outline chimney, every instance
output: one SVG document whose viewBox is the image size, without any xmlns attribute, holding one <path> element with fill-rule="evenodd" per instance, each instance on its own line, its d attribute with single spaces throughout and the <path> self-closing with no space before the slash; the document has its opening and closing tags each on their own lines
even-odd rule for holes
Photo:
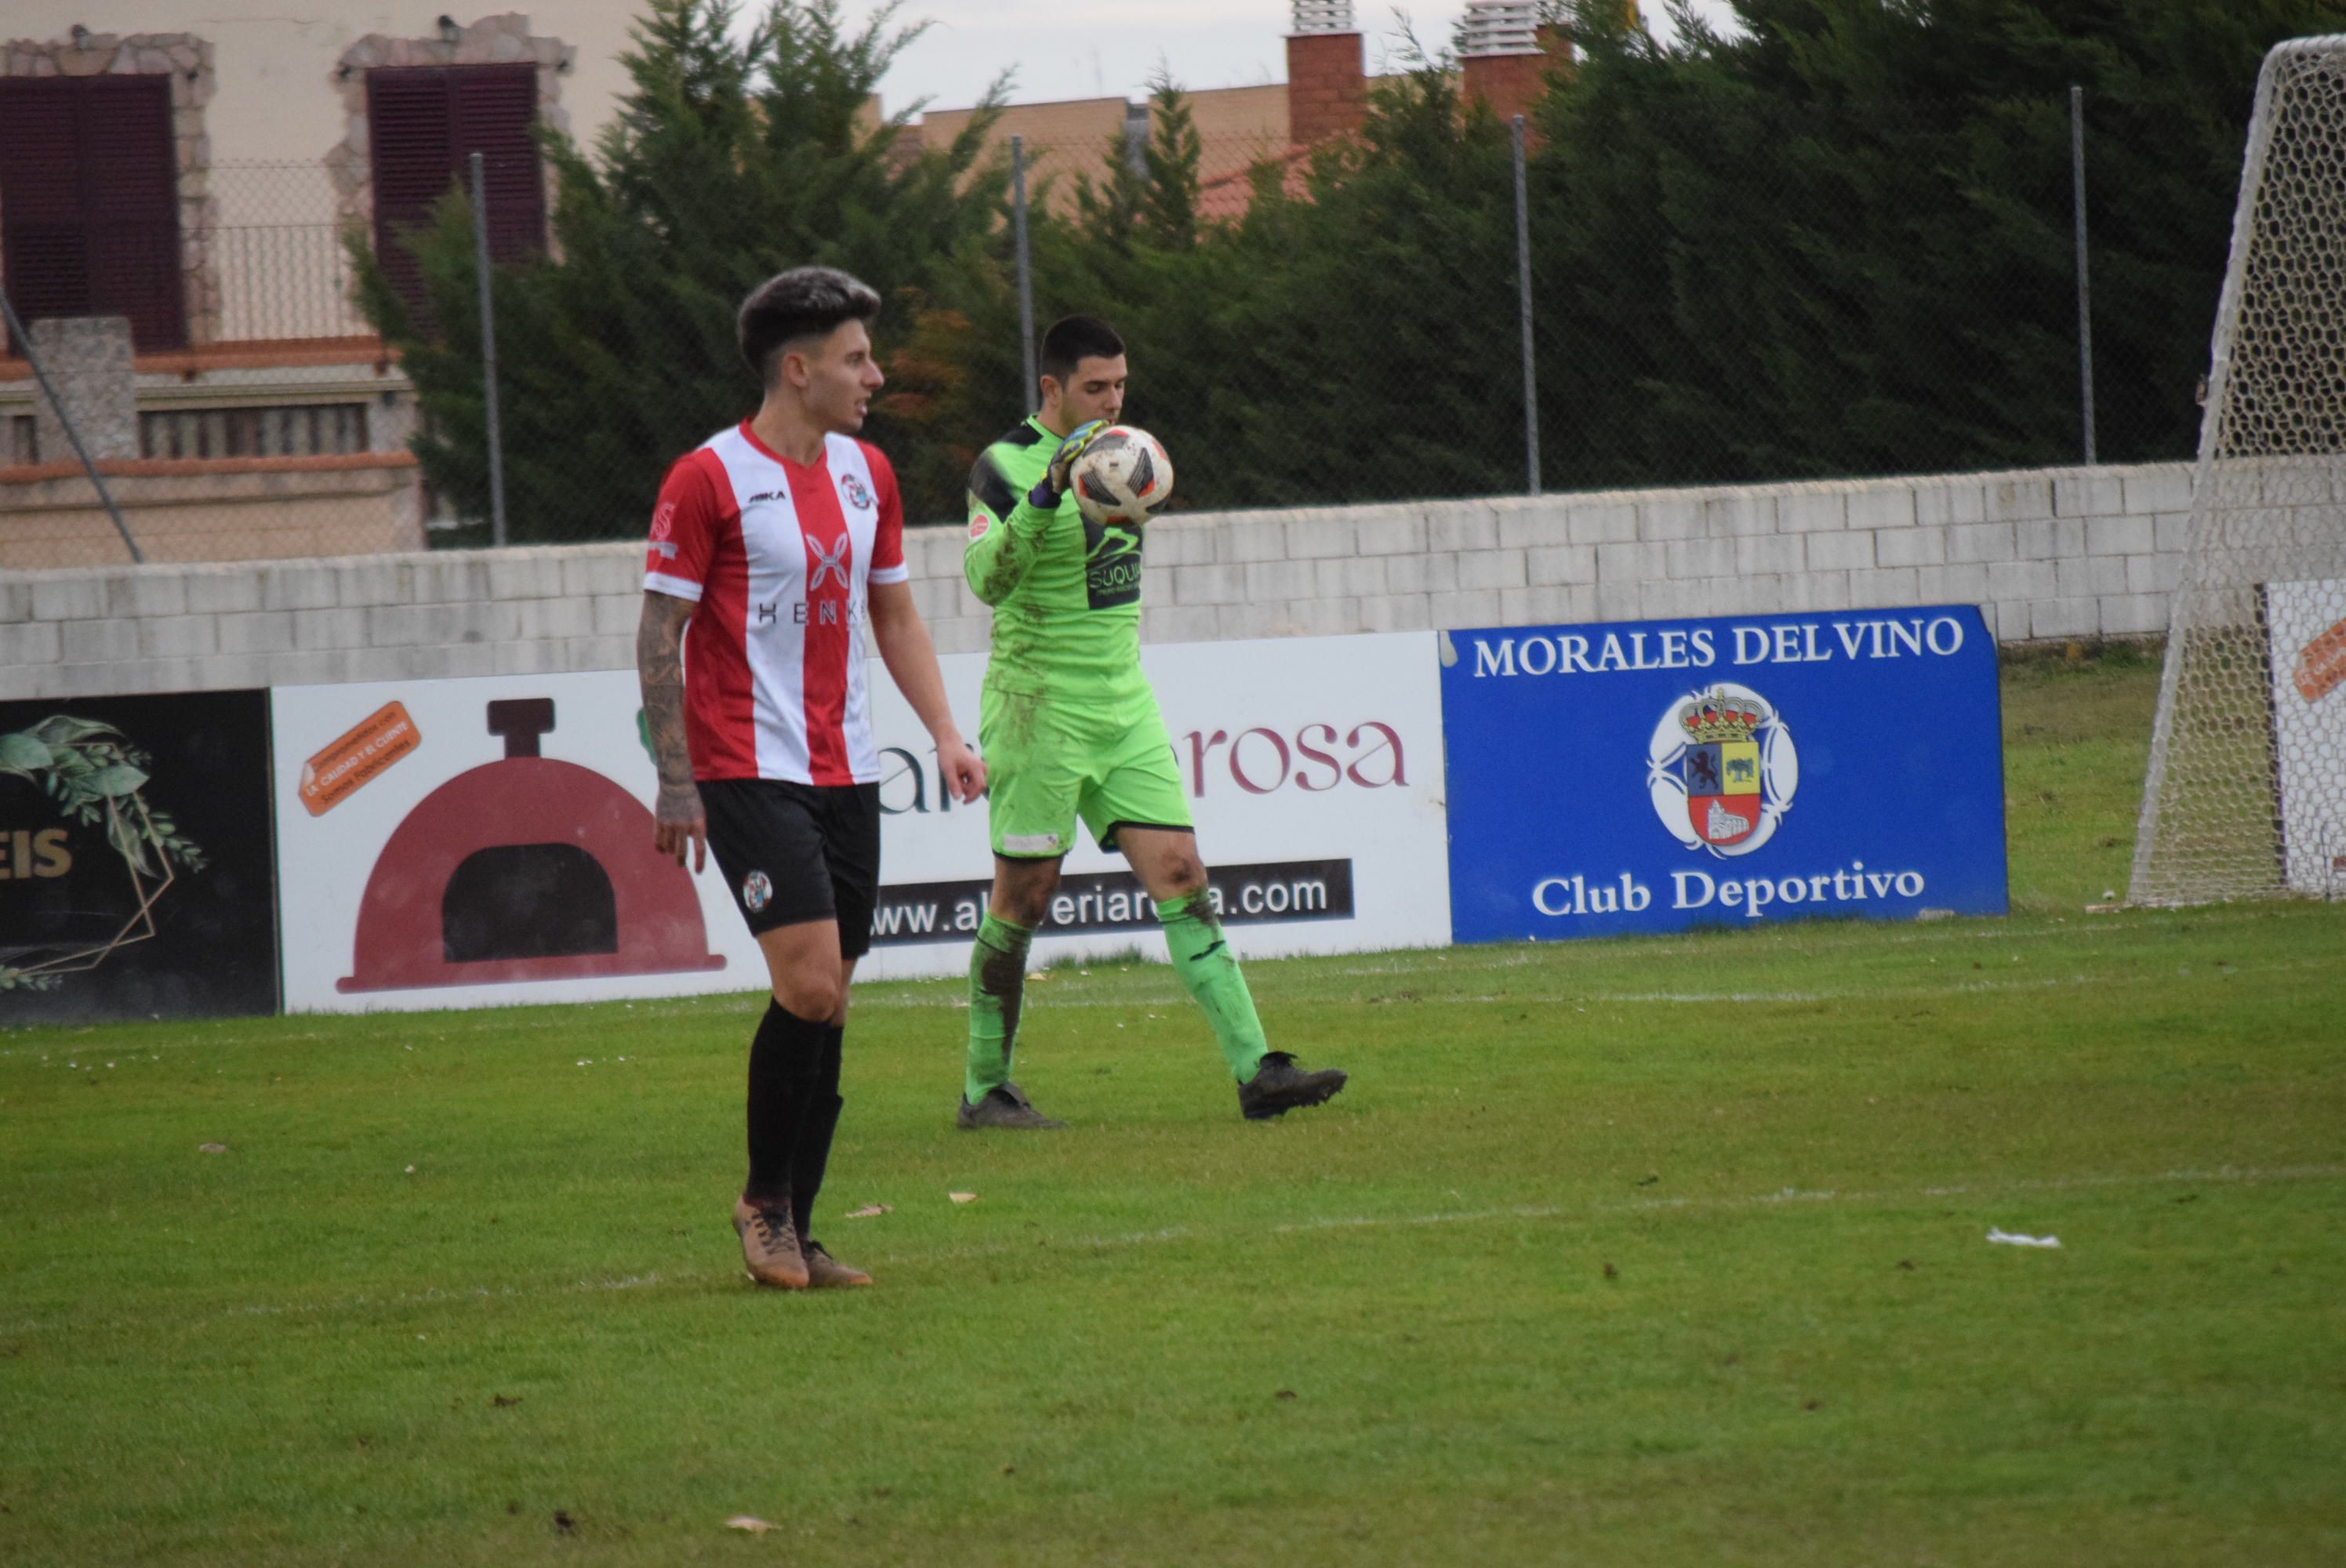
<svg viewBox="0 0 2346 1568">
<path fill-rule="evenodd" d="M 1357 131 L 1363 119 L 1366 96 L 1362 40 L 1354 24 L 1352 0 L 1292 0 L 1293 31 L 1286 40 L 1290 140 L 1299 148 Z"/>
<path fill-rule="evenodd" d="M 1551 67 L 1550 49 L 1561 49 L 1561 36 L 1556 29 L 1540 25 L 1538 0 L 1470 0 L 1457 30 L 1456 45 L 1462 62 L 1461 97 L 1464 102 L 1484 101 L 1503 122 L 1520 113 L 1528 115 L 1543 91 L 1543 73 Z"/>
</svg>

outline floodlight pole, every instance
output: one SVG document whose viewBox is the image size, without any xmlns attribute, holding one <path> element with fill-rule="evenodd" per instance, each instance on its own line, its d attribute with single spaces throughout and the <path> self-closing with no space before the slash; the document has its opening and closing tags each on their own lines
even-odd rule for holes
<svg viewBox="0 0 2346 1568">
<path fill-rule="evenodd" d="M 1012 207 L 1025 411 L 1031 415 L 1040 409 L 1032 290 L 1032 271 L 1027 215 L 1023 136 L 1011 136 Z"/>
<path fill-rule="evenodd" d="M 2091 298 L 2087 229 L 2082 87 L 2073 85 L 2070 89 L 2070 107 L 2076 274 L 2077 295 L 2079 363 L 2084 462 L 2088 466 L 2097 465 L 2097 450 L 2091 321 Z"/>
<path fill-rule="evenodd" d="M 484 154 L 476 150 L 469 155 L 485 413 L 485 432 L 492 518 L 492 545 L 505 547 L 508 538 L 502 459 L 495 338 L 493 307 Z"/>
<path fill-rule="evenodd" d="M 1529 247 L 1525 116 L 1519 113 L 1512 117 L 1511 127 L 1524 411 L 1527 494 L 1537 497 L 1541 493 L 1538 417 L 1534 341 L 1534 315 Z"/>
</svg>

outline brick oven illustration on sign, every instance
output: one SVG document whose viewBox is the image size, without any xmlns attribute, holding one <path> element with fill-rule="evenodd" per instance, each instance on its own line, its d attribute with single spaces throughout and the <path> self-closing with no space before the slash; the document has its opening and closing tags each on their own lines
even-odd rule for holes
<svg viewBox="0 0 2346 1568">
<path fill-rule="evenodd" d="M 342 993 L 471 984 L 710 971 L 723 968 L 724 957 L 709 952 L 701 908 L 688 872 L 654 849 L 654 820 L 648 809 L 617 783 L 586 767 L 540 755 L 539 737 L 556 728 L 555 703 L 540 698 L 487 703 L 487 731 L 505 738 L 505 756 L 453 777 L 419 801 L 393 832 L 376 861 L 359 909 L 353 945 L 353 974 L 336 982 Z"/>
</svg>

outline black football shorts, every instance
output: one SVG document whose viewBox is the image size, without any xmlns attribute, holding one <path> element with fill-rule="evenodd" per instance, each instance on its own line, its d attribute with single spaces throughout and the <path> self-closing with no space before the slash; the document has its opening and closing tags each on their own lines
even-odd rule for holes
<svg viewBox="0 0 2346 1568">
<path fill-rule="evenodd" d="M 709 849 L 752 934 L 810 921 L 836 919 L 842 957 L 858 959 L 869 951 L 880 861 L 879 785 L 814 786 L 785 780 L 702 780 L 698 787 L 707 818 Z"/>
</svg>

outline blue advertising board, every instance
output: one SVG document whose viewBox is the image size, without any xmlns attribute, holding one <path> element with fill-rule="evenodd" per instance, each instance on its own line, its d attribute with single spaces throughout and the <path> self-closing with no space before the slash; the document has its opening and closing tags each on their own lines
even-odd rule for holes
<svg viewBox="0 0 2346 1568">
<path fill-rule="evenodd" d="M 1463 942 L 1561 938 L 1810 918 L 1913 918 L 1928 911 L 2000 915 L 2007 905 L 1997 650 L 1974 606 L 1451 631 L 1441 641 L 1454 940 Z"/>
</svg>

